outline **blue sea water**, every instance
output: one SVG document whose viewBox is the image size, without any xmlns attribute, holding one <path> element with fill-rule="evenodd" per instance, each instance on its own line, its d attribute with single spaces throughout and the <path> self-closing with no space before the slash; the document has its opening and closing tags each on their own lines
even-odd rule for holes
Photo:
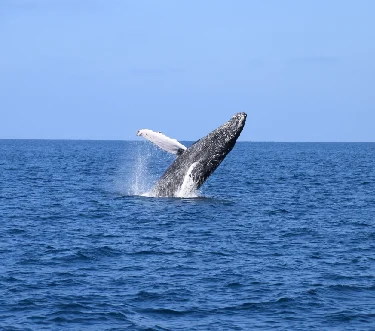
<svg viewBox="0 0 375 331">
<path fill-rule="evenodd" d="M 0 140 L 0 330 L 310 330 L 375 330 L 375 143 L 238 143 L 222 164 L 201 189 L 196 199 L 141 197 L 174 159 L 146 142 L 88 141 Z"/>
</svg>

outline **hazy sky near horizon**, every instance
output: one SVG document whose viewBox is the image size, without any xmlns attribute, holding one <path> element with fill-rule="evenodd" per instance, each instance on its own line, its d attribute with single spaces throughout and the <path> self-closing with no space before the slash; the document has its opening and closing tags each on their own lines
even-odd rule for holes
<svg viewBox="0 0 375 331">
<path fill-rule="evenodd" d="M 143 128 L 158 130 L 180 140 L 196 140 L 226 121 L 236 112 L 244 111 L 248 113 L 247 123 L 240 140 L 262 141 L 375 141 L 375 1 L 315 0 L 294 1 L 208 0 L 203 1 L 145 0 L 0 0 L 0 138 L 93 139 L 136 139 L 136 130 Z"/>
</svg>

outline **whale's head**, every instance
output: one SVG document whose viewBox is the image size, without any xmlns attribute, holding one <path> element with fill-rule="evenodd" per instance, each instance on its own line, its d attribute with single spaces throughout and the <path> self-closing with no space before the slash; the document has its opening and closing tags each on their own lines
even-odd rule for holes
<svg viewBox="0 0 375 331">
<path fill-rule="evenodd" d="M 245 125 L 247 114 L 243 112 L 239 113 L 236 113 L 230 120 L 219 127 L 206 136 L 202 138 L 190 147 L 184 154 L 189 151 L 191 160 L 197 163 L 192 174 L 194 180 L 197 184 L 198 189 L 205 181 L 216 169 L 233 148 Z"/>
<path fill-rule="evenodd" d="M 247 115 L 246 113 L 242 112 L 240 113 L 236 113 L 228 122 L 224 124 L 213 132 L 217 131 L 218 136 L 224 135 L 226 143 L 235 143 L 240 134 L 241 133 L 246 121 Z"/>
</svg>

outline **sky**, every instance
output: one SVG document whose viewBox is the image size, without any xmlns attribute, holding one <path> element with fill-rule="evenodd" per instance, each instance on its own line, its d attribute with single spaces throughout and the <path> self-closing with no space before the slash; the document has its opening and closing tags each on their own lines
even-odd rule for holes
<svg viewBox="0 0 375 331">
<path fill-rule="evenodd" d="M 167 135 L 182 141 L 198 139 L 228 120 L 237 112 L 248 113 L 247 123 L 240 139 L 244 141 L 347 142 L 375 142 L 375 1 L 369 0 L 232 0 L 157 0 L 0 0 L 0 139 L 102 139 L 133 140 L 138 129 L 145 128 L 161 131 Z"/>
</svg>

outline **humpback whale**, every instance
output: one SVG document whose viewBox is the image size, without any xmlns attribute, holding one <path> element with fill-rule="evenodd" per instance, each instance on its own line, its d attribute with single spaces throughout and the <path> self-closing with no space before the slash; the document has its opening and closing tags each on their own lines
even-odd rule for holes
<svg viewBox="0 0 375 331">
<path fill-rule="evenodd" d="M 158 197 L 182 197 L 200 188 L 207 179 L 216 169 L 233 148 L 245 125 L 247 114 L 243 112 L 237 113 L 228 121 L 204 137 L 200 139 L 188 148 L 177 141 L 166 136 L 160 132 L 156 132 L 146 129 L 139 130 L 136 134 L 151 141 L 161 148 L 169 152 L 177 155 L 176 159 L 160 178 L 153 187 L 148 195 Z"/>
</svg>

